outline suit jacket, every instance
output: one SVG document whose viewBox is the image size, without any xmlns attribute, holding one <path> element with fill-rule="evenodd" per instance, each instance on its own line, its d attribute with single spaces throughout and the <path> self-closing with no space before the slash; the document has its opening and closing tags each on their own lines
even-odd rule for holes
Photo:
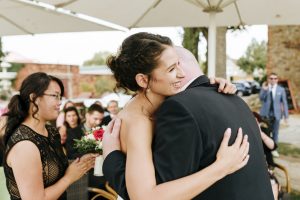
<svg viewBox="0 0 300 200">
<path fill-rule="evenodd" d="M 100 125 L 101 126 L 107 126 L 112 119 L 110 115 L 108 115 L 104 117 Z"/>
<path fill-rule="evenodd" d="M 194 173 L 206 167 L 215 161 L 217 152 L 223 137 L 224 132 L 228 127 L 232 128 L 232 136 L 229 143 L 234 143 L 239 126 L 243 128 L 243 132 L 249 136 L 250 150 L 250 158 L 248 164 L 240 170 L 220 180 L 193 199 L 210 200 L 217 200 L 221 199 L 230 200 L 251 200 L 255 199 L 264 200 L 270 200 L 274 199 L 273 197 L 261 140 L 258 127 L 252 113 L 244 101 L 235 95 L 226 95 L 218 93 L 216 87 L 209 84 L 209 79 L 205 76 L 200 76 L 183 92 L 171 97 L 164 101 L 156 113 L 155 132 L 153 143 L 153 157 L 156 173 L 156 179 L 158 184 L 183 177 Z M 121 196 L 126 198 L 125 185 L 125 161 L 126 157 L 116 150 L 106 158 L 104 162 L 103 171 L 106 178 L 110 183 L 118 192 L 122 192 Z"/>
<path fill-rule="evenodd" d="M 284 88 L 278 85 L 277 86 L 275 94 L 275 97 L 273 101 L 274 114 L 276 119 L 276 120 L 280 120 L 284 114 L 285 119 L 286 118 L 288 118 L 288 107 L 287 102 L 286 93 Z M 262 103 L 262 106 L 260 111 L 260 115 L 263 116 L 268 117 L 270 109 L 271 101 L 270 91 L 268 90 L 261 89 L 260 94 L 260 99 Z"/>
</svg>

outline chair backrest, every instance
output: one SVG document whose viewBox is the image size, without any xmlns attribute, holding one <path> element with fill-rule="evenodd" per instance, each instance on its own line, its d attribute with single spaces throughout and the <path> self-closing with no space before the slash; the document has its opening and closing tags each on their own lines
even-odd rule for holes
<svg viewBox="0 0 300 200">
<path fill-rule="evenodd" d="M 102 189 L 89 187 L 88 190 L 91 193 L 95 193 L 94 197 L 93 195 L 91 199 L 91 200 L 95 200 L 99 197 L 103 197 L 109 200 L 117 200 L 117 197 L 115 196 L 111 193 Z"/>
<path fill-rule="evenodd" d="M 285 175 L 286 186 L 285 184 L 286 188 L 286 192 L 289 193 L 291 192 L 291 186 L 289 174 L 286 168 L 283 166 L 277 163 L 275 163 L 275 167 L 281 170 Z"/>
</svg>

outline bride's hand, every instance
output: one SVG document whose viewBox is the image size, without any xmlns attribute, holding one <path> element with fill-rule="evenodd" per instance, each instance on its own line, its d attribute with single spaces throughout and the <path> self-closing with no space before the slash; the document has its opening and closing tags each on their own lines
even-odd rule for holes
<svg viewBox="0 0 300 200">
<path fill-rule="evenodd" d="M 249 147 L 248 136 L 246 135 L 243 137 L 242 129 L 240 127 L 235 141 L 231 146 L 227 146 L 230 138 L 231 133 L 231 129 L 227 129 L 224 134 L 224 137 L 217 153 L 217 156 L 216 163 L 221 165 L 220 166 L 224 169 L 225 176 L 226 175 L 230 174 L 240 169 L 246 165 L 249 159 Z"/>
<path fill-rule="evenodd" d="M 235 94 L 237 90 L 235 85 L 233 84 L 229 81 L 223 78 L 213 77 L 211 77 L 210 80 L 210 84 L 219 84 L 219 86 L 218 91 L 226 94 Z"/>
<path fill-rule="evenodd" d="M 120 135 L 121 119 L 117 118 L 116 118 L 112 120 L 108 125 L 103 136 L 102 144 L 103 146 L 103 158 L 105 159 L 107 155 L 113 151 L 122 149 L 120 147 Z"/>
</svg>

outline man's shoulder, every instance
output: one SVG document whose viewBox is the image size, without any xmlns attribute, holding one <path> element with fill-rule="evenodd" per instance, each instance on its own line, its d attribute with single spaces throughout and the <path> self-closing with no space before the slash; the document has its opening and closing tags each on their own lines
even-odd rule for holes
<svg viewBox="0 0 300 200">
<path fill-rule="evenodd" d="M 110 115 L 108 115 L 104 117 L 103 120 L 111 120 L 111 119 Z"/>
<path fill-rule="evenodd" d="M 240 106 L 245 104 L 245 103 L 241 98 L 236 95 L 230 94 L 225 94 L 218 92 L 216 87 L 212 87 L 210 86 L 206 87 L 198 86 L 200 87 L 196 87 L 190 88 L 182 92 L 168 98 L 163 102 L 162 106 L 166 108 L 174 108 L 178 109 L 178 107 L 182 107 L 187 108 L 194 110 L 195 109 L 199 109 L 201 106 L 204 110 L 207 106 L 213 106 L 217 104 L 218 105 L 221 103 L 228 103 L 232 104 L 232 103 L 236 104 Z"/>
<path fill-rule="evenodd" d="M 277 85 L 277 87 L 279 90 L 283 90 L 284 91 L 285 90 L 283 86 L 279 85 Z"/>
<path fill-rule="evenodd" d="M 174 109 L 172 108 L 180 109 L 181 107 L 184 109 L 188 107 L 193 107 L 200 102 L 209 100 L 214 97 L 215 94 L 217 93 L 214 88 L 210 87 L 192 87 L 194 88 L 189 88 L 175 95 L 169 97 L 164 101 L 160 107 L 169 108 L 167 107 Z"/>
<path fill-rule="evenodd" d="M 194 101 L 200 98 L 204 98 L 207 99 L 221 95 L 225 95 L 224 94 L 217 92 L 217 87 L 213 85 L 199 86 L 189 88 L 175 95 L 168 98 L 167 97 L 167 101 L 171 101 L 186 102 Z M 232 96 L 234 95 L 229 95 Z"/>
</svg>

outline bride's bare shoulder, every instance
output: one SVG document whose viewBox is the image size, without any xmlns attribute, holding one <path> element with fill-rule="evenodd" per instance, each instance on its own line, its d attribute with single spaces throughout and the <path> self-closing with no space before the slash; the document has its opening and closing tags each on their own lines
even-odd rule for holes
<svg viewBox="0 0 300 200">
<path fill-rule="evenodd" d="M 152 121 L 145 115 L 143 113 L 137 112 L 130 110 L 122 110 L 118 115 L 118 117 L 120 117 L 122 121 L 122 129 L 126 131 L 124 132 L 134 132 L 138 131 L 142 129 L 145 131 L 146 129 L 150 129 L 151 132 L 152 128 Z"/>
<path fill-rule="evenodd" d="M 136 125 L 135 126 L 139 124 L 143 125 L 147 125 L 147 124 L 151 123 L 151 120 L 146 116 L 140 113 L 134 112 L 123 112 L 125 113 L 120 113 L 119 117 L 122 119 L 122 124 L 125 124 L 129 126 L 134 125 Z"/>
</svg>

